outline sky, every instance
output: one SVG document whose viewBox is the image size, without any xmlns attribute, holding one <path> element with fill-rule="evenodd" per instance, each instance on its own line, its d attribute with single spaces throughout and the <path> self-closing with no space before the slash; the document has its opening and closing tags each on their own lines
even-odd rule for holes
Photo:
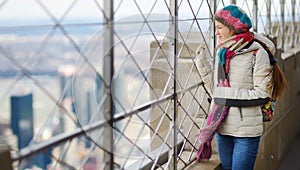
<svg viewBox="0 0 300 170">
<path fill-rule="evenodd" d="M 57 18 L 61 18 L 66 10 L 70 7 L 73 2 L 74 6 L 70 12 L 68 13 L 66 17 L 71 18 L 87 18 L 101 16 L 102 14 L 101 10 L 96 6 L 99 5 L 103 8 L 103 0 L 0 0 L 0 20 L 15 19 L 22 19 L 26 20 L 33 19 L 42 19 L 49 18 L 49 15 L 45 11 L 42 6 L 43 4 L 52 15 Z M 168 10 L 165 3 L 169 1 L 161 0 L 136 0 L 138 1 L 130 0 L 115 0 L 114 6 L 116 10 L 115 16 L 120 18 L 125 17 L 131 15 L 139 14 L 140 10 L 144 13 L 149 13 L 150 11 L 153 13 L 159 13 L 168 14 Z M 181 9 L 188 9 L 190 8 L 187 3 L 187 1 L 182 1 L 181 5 Z M 192 1 L 190 2 L 193 7 L 197 8 L 201 2 L 201 0 L 197 1 Z M 203 8 L 201 12 L 203 13 L 208 11 L 207 5 L 203 5 L 207 8 Z M 156 2 L 155 7 L 153 8 L 154 1 Z M 139 8 L 138 8 L 136 3 L 138 3 Z M 184 16 L 184 13 L 180 14 Z M 202 1 L 205 3 L 207 1 Z"/>
<path fill-rule="evenodd" d="M 7 0 L 9 1 L 2 0 L 1 4 L 2 3 L 4 3 L 1 7 L 0 13 L 1 19 L 26 19 L 37 18 L 35 19 L 49 18 L 49 17 L 42 7 L 38 4 L 43 4 L 46 6 L 50 13 L 51 13 L 56 17 L 60 18 L 67 9 L 73 2 L 76 2 L 70 14 L 69 12 L 69 15 L 73 17 L 89 17 L 99 15 L 99 11 L 95 5 L 94 1 L 90 0 L 80 0 L 76 1 L 72 0 L 20 0 Z"/>
<path fill-rule="evenodd" d="M 72 18 L 87 18 L 101 16 L 101 11 L 97 6 L 97 2 L 103 9 L 103 4 L 104 0 L 0 0 L 0 20 L 15 19 L 24 19 L 26 20 L 34 18 L 35 19 L 41 19 L 50 18 L 41 6 L 41 4 L 45 6 L 50 13 L 57 18 L 60 18 L 72 3 L 75 5 L 67 16 L 67 17 Z M 114 0 L 115 9 L 118 9 L 115 16 L 119 16 L 119 17 L 137 14 L 139 13 L 139 9 L 135 6 L 137 2 L 139 7 L 145 14 L 152 10 L 152 13 L 162 13 L 166 14 L 168 13 L 165 2 L 166 3 L 170 2 L 168 0 Z M 192 0 L 188 1 L 184 0 L 183 1 L 179 0 L 178 2 L 181 7 L 179 8 L 184 9 L 194 8 L 195 12 L 201 3 L 206 7 L 201 9 L 200 13 L 207 13 L 208 11 L 206 0 Z M 238 1 L 238 5 L 243 7 L 247 12 L 248 8 L 244 1 Z M 281 10 L 279 4 L 272 6 L 273 10 Z M 263 2 L 259 1 L 259 6 L 265 8 Z M 287 8 L 291 8 L 290 4 L 287 1 L 286 4 Z M 225 5 L 228 5 L 229 0 L 224 0 Z M 252 6 L 252 1 L 248 1 L 248 5 Z M 156 6 L 152 9 L 154 2 L 156 2 Z M 185 15 L 183 11 L 180 15 Z M 191 3 L 190 6 L 187 2 Z"/>
</svg>

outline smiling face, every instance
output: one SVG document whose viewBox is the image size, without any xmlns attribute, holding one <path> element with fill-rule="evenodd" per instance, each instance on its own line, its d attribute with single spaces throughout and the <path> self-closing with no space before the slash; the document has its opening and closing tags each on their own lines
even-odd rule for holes
<svg viewBox="0 0 300 170">
<path fill-rule="evenodd" d="M 228 38 L 236 34 L 235 33 L 235 32 L 227 27 L 227 26 L 224 25 L 220 22 L 216 20 L 215 21 L 215 25 L 216 29 L 215 34 L 218 38 L 218 42 L 220 43 L 227 39 Z"/>
</svg>

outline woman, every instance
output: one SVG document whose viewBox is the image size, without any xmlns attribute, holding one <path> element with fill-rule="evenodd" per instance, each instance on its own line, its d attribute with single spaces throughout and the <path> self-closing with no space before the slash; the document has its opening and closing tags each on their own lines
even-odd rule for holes
<svg viewBox="0 0 300 170">
<path fill-rule="evenodd" d="M 282 72 L 278 66 L 271 52 L 274 54 L 274 46 L 271 41 L 265 37 L 258 34 L 251 33 L 252 22 L 246 13 L 240 8 L 234 5 L 229 5 L 220 10 L 216 13 L 214 18 L 216 31 L 215 34 L 218 39 L 217 55 L 215 65 L 214 73 L 212 77 L 213 70 L 211 66 L 210 61 L 205 54 L 205 49 L 201 45 L 197 50 L 199 57 L 198 67 L 203 80 L 207 87 L 212 90 L 213 102 L 212 112 L 214 115 L 208 118 L 207 127 L 200 131 L 199 138 L 202 143 L 199 149 L 198 155 L 198 159 L 209 159 L 211 153 L 206 151 L 210 146 L 210 142 L 216 130 L 216 135 L 219 155 L 223 169 L 244 170 L 253 170 L 258 151 L 260 138 L 263 132 L 263 124 L 261 106 L 267 103 L 271 98 L 276 100 L 281 94 L 285 84 L 285 80 Z"/>
</svg>

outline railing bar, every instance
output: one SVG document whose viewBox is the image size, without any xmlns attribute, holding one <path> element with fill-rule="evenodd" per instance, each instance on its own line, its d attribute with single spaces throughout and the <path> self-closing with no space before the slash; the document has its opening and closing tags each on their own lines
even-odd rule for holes
<svg viewBox="0 0 300 170">
<path fill-rule="evenodd" d="M 12 155 L 12 160 L 15 161 L 23 159 L 32 155 L 34 155 L 38 153 L 47 149 L 48 148 L 56 146 L 63 142 L 65 142 L 74 138 L 78 136 L 85 135 L 86 135 L 86 133 L 97 129 L 103 127 L 101 126 L 105 126 L 106 122 L 102 121 L 100 121 L 87 125 L 83 126 L 82 128 L 78 128 L 73 131 L 60 134 L 53 137 L 49 140 L 38 143 L 35 144 L 27 147 L 20 150 L 18 154 L 14 155 Z"/>
<path fill-rule="evenodd" d="M 177 91 L 178 94 L 182 94 L 187 92 L 193 89 L 199 88 L 199 86 L 202 86 L 204 89 L 204 82 L 201 81 L 201 82 L 195 84 L 180 90 L 181 91 Z M 205 89 L 206 93 L 209 93 L 206 91 Z"/>
<path fill-rule="evenodd" d="M 115 119 L 114 117 L 114 121 L 119 121 L 125 118 L 138 113 L 140 112 L 148 109 L 159 104 L 169 100 L 173 98 L 175 96 L 172 94 L 168 94 L 170 95 L 167 95 L 160 99 L 146 103 L 147 104 L 142 105 L 139 107 L 127 113 L 120 113 L 116 114 Z"/>
</svg>

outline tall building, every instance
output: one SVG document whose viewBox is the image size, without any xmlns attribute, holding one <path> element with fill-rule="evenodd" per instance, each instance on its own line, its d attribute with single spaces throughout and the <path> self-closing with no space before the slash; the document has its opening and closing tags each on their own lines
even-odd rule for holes
<svg viewBox="0 0 300 170">
<path fill-rule="evenodd" d="M 19 150 L 29 145 L 34 135 L 34 128 L 33 121 L 34 123 L 33 108 L 33 97 L 32 93 L 27 93 L 29 94 L 20 94 L 12 96 L 11 97 L 11 126 L 13 133 L 17 136 L 18 140 L 18 148 Z M 41 153 L 34 156 L 28 159 L 25 164 L 23 168 L 29 168 L 33 166 L 37 166 L 43 169 L 46 169 L 48 165 L 51 161 L 50 157 L 51 151 L 50 149 L 45 152 L 46 153 Z"/>
<path fill-rule="evenodd" d="M 18 138 L 18 148 L 21 149 L 25 147 L 29 144 L 32 139 L 33 135 L 33 109 L 32 104 L 33 100 L 32 93 L 27 94 L 11 96 L 11 127 L 13 131 L 13 132 Z"/>
</svg>

